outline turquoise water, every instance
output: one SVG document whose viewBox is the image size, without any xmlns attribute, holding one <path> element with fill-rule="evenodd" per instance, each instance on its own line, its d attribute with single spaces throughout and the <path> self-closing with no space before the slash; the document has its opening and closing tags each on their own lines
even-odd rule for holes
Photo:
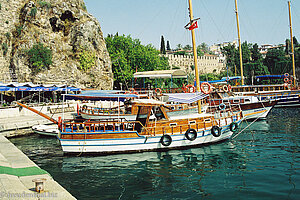
<svg viewBox="0 0 300 200">
<path fill-rule="evenodd" d="M 64 157 L 56 138 L 47 138 L 34 135 L 27 137 L 10 139 L 11 141 L 41 167 L 49 172 L 53 177 L 57 181 L 73 195 L 79 199 L 244 199 L 296 199 L 300 199 L 300 108 L 294 109 L 273 109 L 266 120 L 255 122 L 251 127 L 234 139 L 218 144 L 185 150 L 174 150 L 166 152 L 151 152 L 131 154 L 90 157 Z"/>
</svg>

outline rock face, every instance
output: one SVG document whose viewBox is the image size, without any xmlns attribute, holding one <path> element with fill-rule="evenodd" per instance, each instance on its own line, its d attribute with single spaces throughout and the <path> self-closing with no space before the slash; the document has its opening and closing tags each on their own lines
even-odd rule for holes
<svg viewBox="0 0 300 200">
<path fill-rule="evenodd" d="M 42 83 L 44 84 L 55 83 L 59 84 L 66 83 L 73 86 L 85 88 L 90 87 L 100 89 L 112 89 L 113 81 L 111 62 L 99 23 L 94 17 L 87 13 L 83 0 L 35 0 L 31 1 L 25 0 L 1 0 L 0 5 L 0 81 L 5 82 L 15 81 L 22 82 L 32 82 L 37 84 Z M 31 65 L 26 52 L 36 44 L 40 43 L 52 50 L 52 64 L 46 69 L 36 72 Z M 84 53 L 91 56 L 93 62 L 87 69 L 82 70 L 79 57 Z"/>
</svg>

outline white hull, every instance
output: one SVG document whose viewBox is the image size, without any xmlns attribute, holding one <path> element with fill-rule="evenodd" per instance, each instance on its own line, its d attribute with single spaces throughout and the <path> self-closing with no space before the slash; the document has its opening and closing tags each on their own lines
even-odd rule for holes
<svg viewBox="0 0 300 200">
<path fill-rule="evenodd" d="M 253 119 L 257 119 L 257 118 L 261 119 L 265 119 L 271 110 L 272 108 L 272 106 L 268 106 L 270 107 L 256 108 L 257 109 L 242 110 L 243 116 L 244 116 L 246 120 Z"/>
<path fill-rule="evenodd" d="M 135 152 L 148 151 L 163 150 L 181 148 L 188 147 L 205 144 L 217 142 L 228 139 L 232 136 L 233 132 L 230 131 L 229 125 L 222 127 L 222 133 L 219 137 L 215 137 L 211 134 L 211 130 L 199 131 L 195 140 L 191 141 L 187 139 L 184 134 L 177 134 L 171 135 L 172 141 L 169 146 L 163 146 L 160 141 L 162 136 L 152 136 L 146 137 L 142 136 L 134 138 L 127 138 L 105 139 L 83 140 L 69 140 L 59 139 L 62 147 L 63 152 L 68 153 L 96 153 L 105 154 L 122 153 Z"/>
<path fill-rule="evenodd" d="M 32 127 L 32 130 L 36 133 L 42 135 L 48 136 L 52 136 L 56 137 L 59 133 L 58 126 L 56 125 L 36 125 Z"/>
</svg>

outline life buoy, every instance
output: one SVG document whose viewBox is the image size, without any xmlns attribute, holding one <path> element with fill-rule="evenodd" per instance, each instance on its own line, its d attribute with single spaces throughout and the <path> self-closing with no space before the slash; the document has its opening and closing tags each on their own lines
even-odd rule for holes
<svg viewBox="0 0 300 200">
<path fill-rule="evenodd" d="M 229 83 L 228 88 L 229 93 L 232 89 L 232 87 Z"/>
<path fill-rule="evenodd" d="M 195 129 L 189 129 L 185 132 L 185 136 L 188 140 L 192 141 L 196 139 L 197 137 L 197 133 Z"/>
<path fill-rule="evenodd" d="M 85 109 L 88 107 L 85 105 L 84 104 L 82 108 Z"/>
<path fill-rule="evenodd" d="M 168 146 L 172 143 L 172 139 L 170 135 L 163 135 L 160 140 L 160 143 L 164 146 Z"/>
<path fill-rule="evenodd" d="M 229 90 L 227 85 L 223 85 L 222 89 L 223 89 L 224 92 L 228 92 Z"/>
<path fill-rule="evenodd" d="M 288 83 L 289 79 L 286 77 L 285 79 L 284 77 L 284 82 L 287 83 Z"/>
<path fill-rule="evenodd" d="M 135 89 L 133 88 L 129 88 L 130 93 L 136 92 L 135 91 Z"/>
<path fill-rule="evenodd" d="M 284 77 L 288 78 L 286 77 L 289 77 L 289 75 L 290 74 L 286 73 L 285 72 Z"/>
<path fill-rule="evenodd" d="M 156 88 L 155 91 L 156 94 L 158 95 L 162 94 L 162 92 L 161 88 Z"/>
<path fill-rule="evenodd" d="M 212 86 L 207 82 L 203 82 L 202 84 L 201 82 L 200 88 L 201 92 L 205 94 L 209 94 L 211 92 L 212 88 Z"/>
<path fill-rule="evenodd" d="M 221 128 L 217 126 L 213 126 L 211 130 L 211 134 L 215 137 L 219 137 L 221 134 Z"/>
<path fill-rule="evenodd" d="M 218 106 L 220 110 L 225 110 L 226 109 L 226 105 L 224 103 L 220 103 L 222 104 L 218 104 L 220 105 Z"/>
<path fill-rule="evenodd" d="M 233 121 L 230 125 L 230 131 L 235 132 L 238 128 L 238 123 L 234 122 Z"/>
<path fill-rule="evenodd" d="M 290 78 L 287 83 L 290 84 L 294 83 L 293 82 Z"/>
<path fill-rule="evenodd" d="M 185 87 L 185 92 L 188 93 L 195 93 L 196 92 L 196 88 L 192 85 L 190 84 Z"/>
</svg>

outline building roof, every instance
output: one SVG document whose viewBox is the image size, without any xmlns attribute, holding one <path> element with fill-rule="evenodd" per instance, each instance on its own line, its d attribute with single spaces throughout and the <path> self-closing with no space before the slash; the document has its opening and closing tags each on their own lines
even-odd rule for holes
<svg viewBox="0 0 300 200">
<path fill-rule="evenodd" d="M 150 71 L 138 72 L 134 73 L 134 78 L 148 78 L 152 79 L 161 78 L 187 78 L 187 75 L 185 71 L 177 69 L 178 70 L 166 70 Z"/>
</svg>

